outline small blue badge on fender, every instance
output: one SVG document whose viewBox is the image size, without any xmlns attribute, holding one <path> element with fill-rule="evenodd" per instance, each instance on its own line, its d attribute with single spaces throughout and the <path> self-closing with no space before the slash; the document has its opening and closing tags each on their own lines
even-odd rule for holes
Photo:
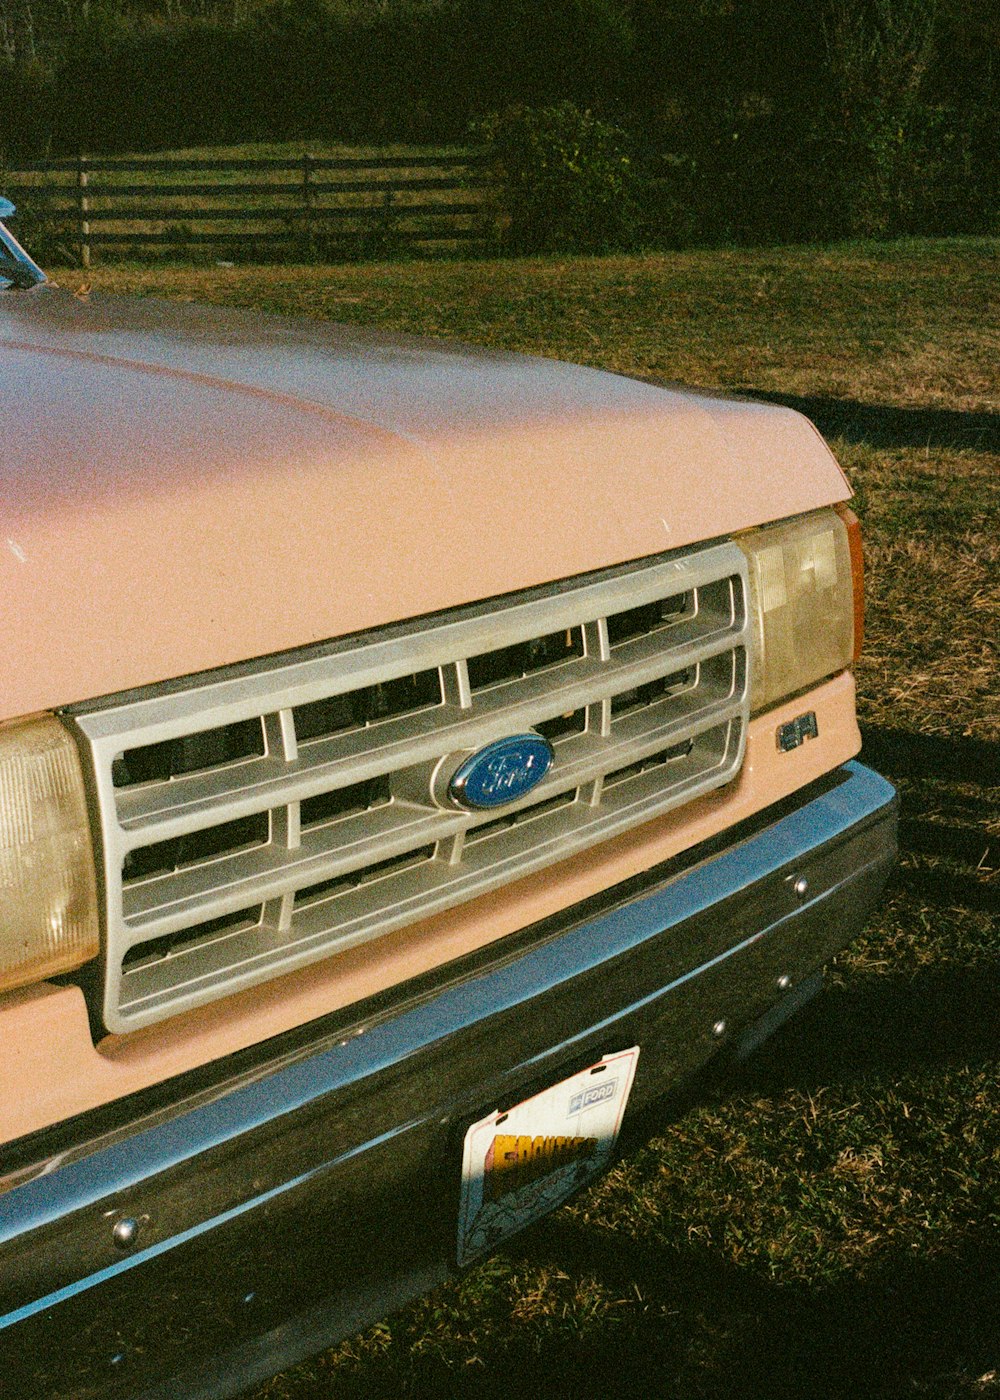
<svg viewBox="0 0 1000 1400">
<path fill-rule="evenodd" d="M 552 764 L 554 752 L 546 739 L 536 733 L 527 733 L 500 739 L 486 746 L 463 762 L 451 778 L 448 791 L 453 801 L 466 809 L 487 810 L 509 804 L 526 795 L 542 781 Z"/>
</svg>

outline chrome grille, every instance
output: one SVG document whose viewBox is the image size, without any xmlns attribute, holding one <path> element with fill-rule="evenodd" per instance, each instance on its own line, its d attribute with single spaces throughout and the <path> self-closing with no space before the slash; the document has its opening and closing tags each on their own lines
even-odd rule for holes
<svg viewBox="0 0 1000 1400">
<path fill-rule="evenodd" d="M 364 942 L 563 859 L 731 780 L 741 764 L 748 711 L 746 570 L 739 548 L 726 544 L 611 571 L 385 630 L 72 710 L 91 760 L 102 826 L 106 899 L 105 1025 L 114 1032 L 134 1029 Z M 546 736 L 556 754 L 551 770 L 533 791 L 499 811 L 461 811 L 447 795 L 450 777 L 465 758 L 496 739 L 533 730 Z"/>
</svg>

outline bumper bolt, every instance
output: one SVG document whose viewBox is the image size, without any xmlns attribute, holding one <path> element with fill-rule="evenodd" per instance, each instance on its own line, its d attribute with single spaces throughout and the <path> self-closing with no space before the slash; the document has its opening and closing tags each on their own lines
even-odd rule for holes
<svg viewBox="0 0 1000 1400">
<path fill-rule="evenodd" d="M 139 1223 L 133 1218 L 125 1217 L 116 1222 L 112 1231 L 113 1242 L 118 1249 L 125 1250 L 131 1248 L 137 1240 L 139 1229 Z"/>
<path fill-rule="evenodd" d="M 712 1031 L 713 1036 L 717 1038 L 721 1038 L 726 1034 L 727 1028 L 727 1023 L 723 1020 L 720 1019 L 713 1024 Z"/>
<path fill-rule="evenodd" d="M 777 980 L 777 986 L 780 991 L 787 992 L 792 987 L 792 980 L 790 976 L 786 974 L 782 974 Z"/>
<path fill-rule="evenodd" d="M 809 888 L 809 881 L 804 877 L 799 877 L 794 883 L 794 893 L 801 899 L 807 895 Z"/>
</svg>

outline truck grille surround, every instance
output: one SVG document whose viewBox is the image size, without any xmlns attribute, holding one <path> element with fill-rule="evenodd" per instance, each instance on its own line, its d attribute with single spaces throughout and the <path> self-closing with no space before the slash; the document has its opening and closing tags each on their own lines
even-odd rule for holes
<svg viewBox="0 0 1000 1400">
<path fill-rule="evenodd" d="M 104 864 L 106 960 L 103 1021 L 111 1032 L 130 1031 L 368 941 L 558 862 L 732 780 L 742 763 L 749 708 L 746 564 L 737 545 L 724 543 L 595 574 L 385 629 L 73 708 L 67 712 L 93 770 Z M 555 759 L 543 780 L 528 794 L 494 811 L 464 810 L 449 797 L 449 779 L 464 760 L 495 740 L 531 731 L 550 741 Z"/>
</svg>

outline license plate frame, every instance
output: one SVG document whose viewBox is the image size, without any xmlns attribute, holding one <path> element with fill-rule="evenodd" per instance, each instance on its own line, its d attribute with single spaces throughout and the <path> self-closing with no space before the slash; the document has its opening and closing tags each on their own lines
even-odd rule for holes
<svg viewBox="0 0 1000 1400">
<path fill-rule="evenodd" d="M 469 1127 L 464 1139 L 456 1259 L 461 1268 L 488 1254 L 503 1241 L 551 1211 L 586 1184 L 600 1176 L 611 1161 L 636 1070 L 639 1046 L 613 1053 L 505 1110 L 496 1109 Z"/>
</svg>

